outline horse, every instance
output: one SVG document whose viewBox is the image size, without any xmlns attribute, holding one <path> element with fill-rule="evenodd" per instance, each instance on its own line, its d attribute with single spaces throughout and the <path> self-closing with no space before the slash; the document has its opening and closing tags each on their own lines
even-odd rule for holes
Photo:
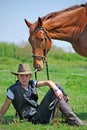
<svg viewBox="0 0 87 130">
<path fill-rule="evenodd" d="M 29 29 L 29 40 L 30 44 L 31 44 L 34 61 L 33 64 L 35 69 L 39 69 L 37 70 L 39 71 L 43 69 L 44 61 L 46 57 L 46 56 L 50 49 L 52 44 L 52 39 L 61 40 L 69 42 L 72 46 L 74 48 L 75 52 L 84 57 L 87 57 L 87 3 L 79 5 L 77 5 L 67 8 L 66 9 L 55 12 L 50 13 L 43 17 L 38 17 L 38 20 L 32 24 L 32 23 L 25 19 L 25 22 Z"/>
</svg>

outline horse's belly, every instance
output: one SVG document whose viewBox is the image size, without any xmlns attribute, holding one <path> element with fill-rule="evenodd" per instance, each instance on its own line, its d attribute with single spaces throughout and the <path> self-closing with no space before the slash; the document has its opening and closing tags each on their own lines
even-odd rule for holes
<svg viewBox="0 0 87 130">
<path fill-rule="evenodd" d="M 82 56 L 87 57 L 87 25 L 84 30 L 80 36 L 78 40 L 77 40 L 73 43 L 72 44 L 73 47 L 76 52 Z"/>
<path fill-rule="evenodd" d="M 83 42 L 79 42 L 75 44 L 72 45 L 75 51 L 75 52 L 84 57 L 87 57 L 87 39 Z"/>
</svg>

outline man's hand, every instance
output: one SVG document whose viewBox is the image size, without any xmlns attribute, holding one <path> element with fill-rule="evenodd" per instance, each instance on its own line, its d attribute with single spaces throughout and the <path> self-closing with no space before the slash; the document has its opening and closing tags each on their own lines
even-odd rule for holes
<svg viewBox="0 0 87 130">
<path fill-rule="evenodd" d="M 54 91 L 57 98 L 62 99 L 63 95 L 62 91 L 59 89 L 55 89 Z"/>
</svg>

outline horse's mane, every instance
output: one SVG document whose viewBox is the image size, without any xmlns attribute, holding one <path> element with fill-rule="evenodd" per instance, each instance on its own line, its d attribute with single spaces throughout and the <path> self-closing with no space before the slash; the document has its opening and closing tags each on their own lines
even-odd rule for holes
<svg viewBox="0 0 87 130">
<path fill-rule="evenodd" d="M 42 20 L 43 21 L 44 21 L 54 18 L 55 16 L 60 14 L 64 12 L 73 10 L 83 7 L 85 7 L 87 3 L 85 4 L 84 4 L 72 6 L 66 9 L 59 11 L 50 13 L 47 15 L 41 18 Z"/>
</svg>

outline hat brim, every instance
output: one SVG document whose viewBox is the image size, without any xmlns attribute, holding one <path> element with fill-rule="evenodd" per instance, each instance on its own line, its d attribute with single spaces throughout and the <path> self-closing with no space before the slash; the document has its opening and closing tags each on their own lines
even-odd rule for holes
<svg viewBox="0 0 87 130">
<path fill-rule="evenodd" d="M 29 74 L 33 74 L 35 72 L 29 71 L 25 72 L 11 72 L 12 74 L 17 75 L 23 75 L 26 74 L 24 75 Z"/>
</svg>

